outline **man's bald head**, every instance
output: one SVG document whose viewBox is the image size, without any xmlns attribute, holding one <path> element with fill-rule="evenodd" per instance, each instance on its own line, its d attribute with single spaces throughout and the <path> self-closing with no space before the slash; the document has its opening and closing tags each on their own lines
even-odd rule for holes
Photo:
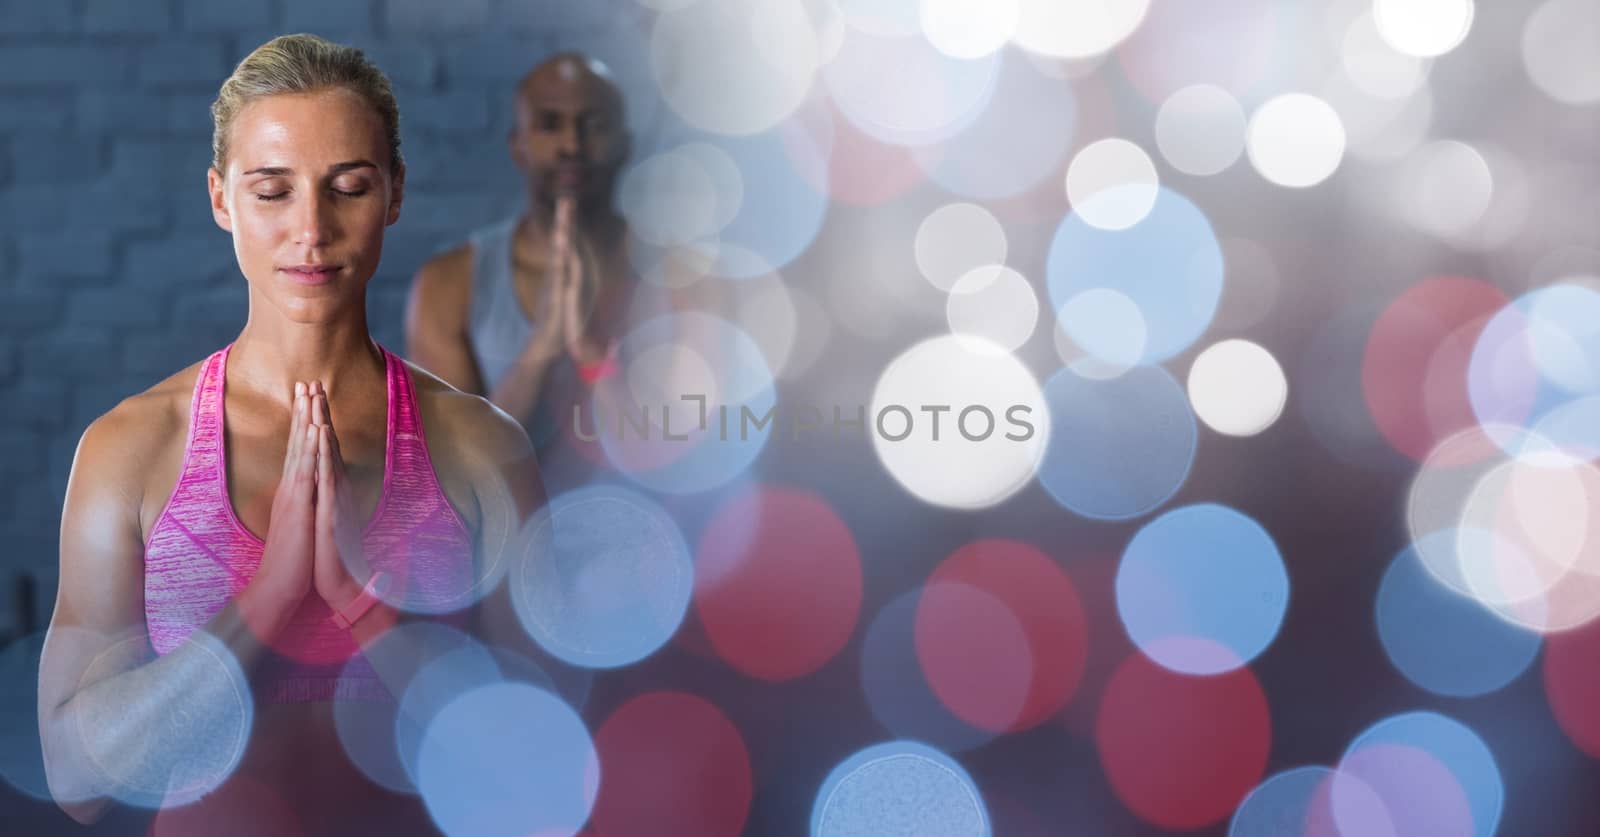
<svg viewBox="0 0 1600 837">
<path fill-rule="evenodd" d="M 609 69 L 599 61 L 575 52 L 561 52 L 544 60 L 523 77 L 517 87 L 515 124 L 510 140 L 511 153 L 519 168 L 529 177 L 532 190 L 539 199 L 551 202 L 557 194 L 573 194 L 583 203 L 610 200 L 613 181 L 627 154 L 629 145 L 622 94 Z"/>
<path fill-rule="evenodd" d="M 551 56 L 530 70 L 520 81 L 517 88 L 519 102 L 551 97 L 580 96 L 612 109 L 617 118 L 622 118 L 623 102 L 621 92 L 610 69 L 600 61 L 576 52 L 563 52 Z"/>
</svg>

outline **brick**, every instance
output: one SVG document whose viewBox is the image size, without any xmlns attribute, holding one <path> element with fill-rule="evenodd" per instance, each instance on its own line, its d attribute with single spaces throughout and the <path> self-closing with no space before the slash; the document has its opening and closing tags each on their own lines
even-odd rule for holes
<svg viewBox="0 0 1600 837">
<path fill-rule="evenodd" d="M 569 0 L 492 0 L 491 15 L 495 28 L 500 30 L 569 33 L 575 29 L 607 27 L 616 17 L 617 11 L 614 0 L 588 0 L 576 4 Z"/>
<path fill-rule="evenodd" d="M 95 420 L 108 412 L 124 399 L 143 390 L 145 387 L 130 383 L 126 377 L 120 377 L 115 380 L 80 386 L 73 392 L 70 423 L 75 426 L 86 427 Z"/>
<path fill-rule="evenodd" d="M 321 34 L 328 30 L 351 31 L 371 30 L 375 16 L 373 4 L 370 0 L 340 0 L 334 3 L 327 0 L 284 0 L 285 32 L 312 31 Z"/>
<path fill-rule="evenodd" d="M 489 102 L 482 89 L 469 87 L 445 93 L 408 95 L 399 100 L 403 123 L 408 133 L 418 130 L 445 136 L 470 136 L 479 140 L 480 150 L 489 122 Z"/>
<path fill-rule="evenodd" d="M 12 137 L 10 148 L 13 166 L 12 182 L 22 185 L 44 184 L 51 185 L 77 184 L 91 181 L 102 173 L 102 154 L 99 140 L 74 137 L 54 137 L 24 134 Z"/>
<path fill-rule="evenodd" d="M 37 430 L 9 429 L 0 431 L 0 478 L 9 483 L 19 477 L 40 477 L 48 471 L 46 438 Z"/>
<path fill-rule="evenodd" d="M 166 123 L 167 133 L 173 136 L 196 139 L 206 143 L 206 154 L 209 159 L 209 141 L 214 129 L 210 108 L 216 97 L 214 91 L 204 93 L 174 93 L 166 99 Z"/>
<path fill-rule="evenodd" d="M 139 48 L 137 60 L 138 79 L 145 84 L 154 86 L 202 88 L 214 92 L 229 74 L 224 55 L 223 45 L 218 41 L 207 39 L 171 39 Z"/>
<path fill-rule="evenodd" d="M 19 271 L 33 277 L 48 279 L 63 275 L 105 277 L 113 271 L 113 242 L 110 234 L 100 233 L 75 232 L 70 234 L 44 233 L 23 237 L 19 243 Z"/>
<path fill-rule="evenodd" d="M 143 0 L 137 3 L 126 0 L 85 0 L 83 24 L 84 31 L 96 34 L 113 34 L 117 35 L 165 33 L 172 30 L 174 19 L 171 3 L 167 0 Z"/>
<path fill-rule="evenodd" d="M 127 79 L 132 65 L 131 53 L 126 47 L 112 46 L 54 45 L 0 46 L 0 77 L 9 85 L 52 84 L 91 84 L 110 85 L 119 84 Z"/>
<path fill-rule="evenodd" d="M 452 146 L 432 144 L 420 149 L 407 149 L 407 187 L 429 191 L 434 188 L 475 187 L 519 177 L 502 145 L 488 143 L 482 135 L 475 139 L 464 140 Z"/>
<path fill-rule="evenodd" d="M 8 288 L 0 302 L 0 326 L 8 329 L 47 328 L 58 322 L 63 307 L 61 295 L 53 291 L 36 287 Z"/>
<path fill-rule="evenodd" d="M 213 227 L 209 233 L 188 233 L 151 241 L 136 241 L 129 244 L 124 258 L 123 273 L 130 285 L 148 290 L 160 288 L 195 288 L 221 272 L 238 270 L 229 236 Z"/>
<path fill-rule="evenodd" d="M 463 237 L 468 231 L 508 216 L 523 202 L 519 194 L 508 192 L 497 195 L 484 190 L 469 191 L 435 192 L 425 195 L 410 195 L 404 207 L 400 222 L 389 230 L 387 237 L 426 235 L 442 232 Z"/>
<path fill-rule="evenodd" d="M 195 146 L 200 145 L 192 140 L 118 138 L 112 142 L 111 153 L 110 178 L 128 188 L 158 190 L 172 187 L 186 156 L 192 162 Z"/>
<path fill-rule="evenodd" d="M 150 329 L 163 325 L 166 317 L 160 298 L 144 292 L 135 286 L 124 285 L 106 288 L 82 289 L 69 292 L 66 301 L 66 321 L 78 325 L 93 327 L 123 326 Z"/>
<path fill-rule="evenodd" d="M 234 32 L 271 26 L 274 22 L 271 16 L 271 4 L 257 0 L 180 0 L 180 22 L 183 30 L 198 32 Z"/>
<path fill-rule="evenodd" d="M 125 372 L 146 381 L 147 387 L 198 361 L 203 359 L 237 335 L 240 325 L 234 323 L 230 334 L 221 329 L 205 328 L 188 328 L 174 329 L 164 334 L 134 334 L 125 340 L 122 355 L 122 367 Z"/>
<path fill-rule="evenodd" d="M 0 427 L 17 428 L 57 428 L 65 421 L 68 409 L 69 393 L 65 383 L 60 380 L 24 377 L 17 385 L 6 390 L 5 408 L 0 414 Z"/>
<path fill-rule="evenodd" d="M 42 134 L 63 132 L 66 128 L 72 113 L 72 97 L 58 93 L 6 93 L 4 107 L 0 109 L 0 131 L 28 131 Z"/>
<path fill-rule="evenodd" d="M 36 532 L 59 532 L 63 497 L 52 492 L 37 490 L 19 491 L 13 502 L 11 513 L 12 519 L 25 526 L 32 526 Z"/>
<path fill-rule="evenodd" d="M 157 93 L 98 89 L 87 89 L 77 93 L 76 102 L 77 126 L 80 133 L 112 133 L 118 137 L 158 134 L 165 133 L 167 126 L 167 98 Z"/>
<path fill-rule="evenodd" d="M 490 0 L 387 0 L 384 4 L 384 19 L 391 31 L 432 32 L 447 31 L 475 31 L 487 28 L 491 22 L 490 16 L 491 6 Z"/>
<path fill-rule="evenodd" d="M 402 38 L 387 38 L 382 41 L 357 37 L 348 42 L 361 49 L 389 78 L 396 88 L 416 90 L 430 90 L 434 88 L 440 73 L 440 63 L 434 49 L 429 42 L 420 39 Z"/>
<path fill-rule="evenodd" d="M 104 329 L 71 326 L 52 330 L 46 334 L 33 335 L 25 339 L 22 345 L 23 363 L 26 368 L 49 370 L 49 374 L 69 378 L 101 378 L 118 371 L 117 353 L 109 333 Z"/>
<path fill-rule="evenodd" d="M 447 85 L 487 84 L 496 86 L 490 92 L 495 95 L 504 95 L 508 99 L 513 93 L 513 85 L 538 63 L 540 57 L 550 52 L 550 44 L 536 38 L 499 36 L 481 38 L 449 44 L 443 50 L 443 75 Z"/>
<path fill-rule="evenodd" d="M 187 327 L 199 323 L 215 325 L 229 323 L 236 329 L 242 326 L 248 314 L 248 292 L 242 281 L 231 287 L 212 290 L 199 290 L 192 292 L 180 292 L 176 296 L 172 321 L 180 327 Z"/>
<path fill-rule="evenodd" d="M 88 185 L 69 192 L 52 185 L 20 185 L 0 192 L 0 228 L 21 235 L 77 230 L 99 232 L 111 230 L 136 231 L 162 228 L 167 224 L 169 195 L 165 192 L 131 191 L 114 179 L 103 177 Z M 86 212 L 84 207 L 93 207 L 93 213 Z"/>
<path fill-rule="evenodd" d="M 74 24 L 70 4 L 63 2 L 49 2 L 45 0 L 0 0 L 0 34 L 59 34 L 73 31 Z"/>
</svg>

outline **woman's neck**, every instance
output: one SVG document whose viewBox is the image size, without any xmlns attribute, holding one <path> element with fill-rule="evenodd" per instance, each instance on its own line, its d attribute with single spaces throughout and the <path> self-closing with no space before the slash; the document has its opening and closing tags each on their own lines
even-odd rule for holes
<svg viewBox="0 0 1600 837">
<path fill-rule="evenodd" d="M 278 316 L 266 317 L 252 315 L 235 341 L 227 363 L 230 376 L 269 397 L 291 400 L 294 382 L 320 380 L 331 395 L 354 389 L 383 375 L 384 363 L 381 351 L 368 331 L 364 306 L 358 306 L 351 316 L 336 322 L 314 323 L 297 323 Z"/>
</svg>

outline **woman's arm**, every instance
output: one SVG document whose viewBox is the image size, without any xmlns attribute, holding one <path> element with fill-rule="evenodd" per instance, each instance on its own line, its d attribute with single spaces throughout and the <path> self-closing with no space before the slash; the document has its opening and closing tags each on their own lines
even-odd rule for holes
<svg viewBox="0 0 1600 837">
<path fill-rule="evenodd" d="M 139 510 L 144 466 L 136 452 L 153 447 L 150 417 L 126 402 L 86 429 L 75 456 L 62 518 L 59 592 L 40 665 L 39 719 L 48 784 L 60 807 L 84 824 L 98 819 L 116 796 L 161 787 L 179 759 L 191 762 L 198 756 L 192 734 L 237 712 L 240 685 L 218 661 L 219 643 L 245 673 L 252 669 L 299 603 L 295 558 L 302 559 L 304 584 L 309 584 L 312 446 L 290 443 L 285 480 L 274 500 L 268 546 L 255 580 L 201 629 L 207 636 L 194 636 L 163 657 L 152 659 L 144 617 L 144 569 Z M 302 544 L 295 524 L 302 522 L 306 540 Z"/>
</svg>

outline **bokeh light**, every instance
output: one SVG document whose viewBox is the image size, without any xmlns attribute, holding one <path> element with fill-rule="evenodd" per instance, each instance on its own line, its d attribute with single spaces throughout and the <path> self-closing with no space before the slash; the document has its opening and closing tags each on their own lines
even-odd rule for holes
<svg viewBox="0 0 1600 837">
<path fill-rule="evenodd" d="M 1530 291 L 1496 313 L 1482 330 L 1473 350 L 1468 372 L 1469 390 L 1474 411 L 1480 422 L 1532 427 L 1549 411 L 1575 398 L 1600 393 L 1600 314 L 1600 292 L 1579 285 L 1559 284 Z"/>
<path fill-rule="evenodd" d="M 1126 229 L 1110 230 L 1094 226 L 1074 212 L 1061 223 L 1052 239 L 1047 260 L 1048 287 L 1053 309 L 1058 310 L 1079 294 L 1092 289 L 1108 289 L 1122 294 L 1136 305 L 1146 326 L 1145 348 L 1139 360 L 1145 363 L 1161 362 L 1190 346 L 1209 327 L 1222 293 L 1224 274 L 1221 251 L 1211 225 L 1203 212 L 1186 198 L 1166 188 L 1158 188 L 1154 206 L 1144 218 Z M 1086 341 L 1070 324 L 1067 332 L 1077 343 L 1093 353 L 1092 341 Z"/>
<path fill-rule="evenodd" d="M 1187 382 L 1188 393 L 1196 416 L 1216 432 L 1231 436 L 1251 436 L 1261 433 L 1276 422 L 1287 402 L 1288 386 L 1282 369 L 1271 353 L 1257 344 L 1246 340 L 1232 339 L 1213 344 L 1199 354 L 1191 367 Z"/>
<path fill-rule="evenodd" d="M 1026 367 L 996 344 L 983 344 L 976 338 L 952 335 L 919 342 L 892 361 L 879 377 L 866 416 L 875 454 L 892 477 L 915 497 L 938 506 L 969 509 L 989 507 L 1001 503 L 1033 479 L 1051 434 L 1049 409 L 1038 384 Z"/>
<path fill-rule="evenodd" d="M 1550 708 L 1562 731 L 1575 747 L 1593 758 L 1600 758 L 1600 667 L 1594 664 L 1600 652 L 1600 619 L 1574 630 L 1551 635 L 1546 642 L 1543 664 L 1543 685 Z"/>
<path fill-rule="evenodd" d="M 791 680 L 818 670 L 841 650 L 855 629 L 862 601 L 863 573 L 855 538 L 834 510 L 823 499 L 807 491 L 766 485 L 737 495 L 719 508 L 706 525 L 696 549 L 695 612 L 717 654 L 731 666 L 751 677 L 772 682 Z M 753 532 L 745 528 L 751 518 L 757 521 Z"/>
<path fill-rule="evenodd" d="M 1229 824 L 1228 837 L 1340 837 L 1335 825 L 1331 803 L 1331 788 L 1337 774 L 1332 768 L 1315 765 L 1289 769 L 1274 775 L 1256 787 L 1240 804 Z M 1363 785 L 1358 778 L 1344 777 L 1351 798 L 1356 801 Z M 1372 807 L 1381 806 L 1381 801 L 1368 789 L 1365 798 Z M 1365 832 L 1366 837 L 1398 837 L 1386 831 Z"/>
<path fill-rule="evenodd" d="M 924 673 L 935 694 L 959 718 L 983 730 L 1014 732 L 1038 726 L 1068 703 L 1082 678 L 1088 653 L 1087 624 L 1077 592 L 1069 577 L 1044 553 L 1032 545 L 1010 540 L 988 539 L 965 545 L 939 564 L 928 580 L 916 612 L 916 651 Z"/>
<path fill-rule="evenodd" d="M 973 121 L 992 94 L 999 65 L 999 55 L 964 60 L 948 57 L 923 38 L 883 36 L 851 28 L 838 55 L 821 70 L 822 81 L 842 115 L 867 134 L 883 142 L 907 146 L 921 146 L 946 141 Z M 884 67 L 894 67 L 893 73 L 884 72 Z"/>
<path fill-rule="evenodd" d="M 718 248 L 714 274 L 728 278 L 741 279 L 761 276 L 788 265 L 811 245 L 821 229 L 827 209 L 827 195 L 815 185 L 828 166 L 826 146 L 819 146 L 804 132 L 772 130 L 748 137 L 719 139 L 711 148 L 721 152 L 736 165 L 739 176 L 744 184 L 760 184 L 743 190 L 735 212 L 730 212 L 729 186 L 719 183 L 717 178 L 731 178 L 731 173 L 711 174 L 717 190 L 713 219 L 719 222 L 721 242 L 737 246 Z M 714 151 L 685 152 L 710 159 Z M 697 159 L 698 164 L 709 171 L 704 160 Z"/>
<path fill-rule="evenodd" d="M 829 773 L 818 792 L 810 820 L 811 837 L 873 837 L 892 834 L 912 834 L 930 837 L 988 837 L 992 832 L 987 808 L 973 780 L 959 764 L 943 753 L 913 741 L 895 741 L 869 747 L 844 760 Z"/>
<path fill-rule="evenodd" d="M 227 645 L 203 630 L 196 630 L 186 639 L 188 656 L 186 673 L 197 686 L 191 695 L 171 701 L 151 723 L 172 732 L 160 741 L 161 746 L 141 759 L 130 759 L 114 748 L 121 742 L 102 736 L 92 736 L 82 727 L 71 731 L 78 734 L 88 760 L 109 797 L 127 805 L 147 809 L 182 806 L 193 802 L 216 790 L 235 774 L 247 749 L 257 710 L 255 698 L 243 669 Z M 147 638 L 134 635 L 110 645 L 87 666 L 79 683 L 94 683 L 113 673 L 106 668 L 119 659 L 141 658 Z M 140 650 L 130 654 L 130 643 Z"/>
<path fill-rule="evenodd" d="M 1065 363 L 1085 378 L 1102 379 L 1117 377 L 1140 363 L 1145 354 L 1148 338 L 1148 328 L 1139 306 L 1126 295 L 1108 288 L 1090 288 L 1068 299 L 1058 312 L 1056 333 L 1058 348 Z"/>
<path fill-rule="evenodd" d="M 1386 41 L 1400 52 L 1421 57 L 1429 57 L 1441 55 L 1454 49 L 1466 38 L 1475 16 L 1474 0 L 1373 0 L 1373 16 L 1376 27 Z"/>
<path fill-rule="evenodd" d="M 981 58 L 1001 48 L 1014 34 L 1019 13 L 1017 0 L 919 0 L 921 30 L 933 46 L 952 58 L 965 59 Z"/>
<path fill-rule="evenodd" d="M 428 726 L 418 756 L 418 790 L 436 824 L 450 837 L 489 834 L 575 835 L 586 821 L 593 806 L 601 776 L 594 745 L 578 714 L 550 692 L 523 683 L 503 683 L 478 687 L 445 704 Z"/>
<path fill-rule="evenodd" d="M 1521 55 L 1528 76 L 1539 89 L 1557 101 L 1572 105 L 1589 105 L 1600 101 L 1600 70 L 1595 63 L 1594 44 L 1600 41 L 1600 17 L 1592 4 L 1583 0 L 1546 0 L 1529 16 L 1522 32 Z"/>
<path fill-rule="evenodd" d="M 841 203 L 871 206 L 881 205 L 902 195 L 926 178 L 918 159 L 907 147 L 884 142 L 862 131 L 842 115 L 828 98 L 819 96 L 809 100 L 783 128 L 786 143 L 793 143 L 791 156 L 801 174 L 806 177 L 815 189 Z M 819 153 L 827 165 L 820 168 L 815 164 Z"/>
<path fill-rule="evenodd" d="M 1434 277 L 1410 286 L 1390 303 L 1373 324 L 1362 361 L 1362 389 L 1367 407 L 1378 429 L 1395 449 L 1420 462 L 1445 438 L 1477 424 L 1467 390 L 1467 367 L 1480 332 L 1488 321 L 1507 301 L 1502 291 L 1486 281 L 1462 277 Z"/>
<path fill-rule="evenodd" d="M 1495 758 L 1479 736 L 1460 722 L 1434 712 L 1411 712 L 1382 720 L 1357 736 L 1342 756 L 1332 788 L 1333 813 L 1342 833 L 1379 833 L 1378 828 L 1391 828 L 1395 836 L 1415 834 L 1459 834 L 1486 837 L 1497 833 L 1504 799 L 1504 785 Z M 1384 802 L 1383 811 L 1375 810 L 1369 801 L 1372 791 Z M 1360 780 L 1360 785 L 1347 784 L 1345 776 Z"/>
<path fill-rule="evenodd" d="M 1453 140 L 1437 140 L 1425 144 L 1412 153 L 1407 177 L 1403 179 L 1402 193 L 1409 196 L 1408 206 L 1410 221 L 1423 231 L 1446 238 L 1463 236 L 1477 225 L 1489 209 L 1495 190 L 1494 180 L 1485 157 L 1472 146 Z"/>
<path fill-rule="evenodd" d="M 1065 185 L 1075 216 L 1094 227 L 1105 230 L 1124 230 L 1137 224 L 1149 215 L 1157 199 L 1159 182 L 1155 168 L 1149 157 L 1138 145 L 1123 139 L 1112 138 L 1097 141 L 1078 151 L 1068 168 Z"/>
<path fill-rule="evenodd" d="M 1267 180 L 1281 186 L 1297 188 L 1310 187 L 1328 179 L 1338 167 L 1346 148 L 1346 134 L 1338 113 L 1322 99 L 1304 93 L 1291 93 L 1276 97 L 1259 106 L 1249 120 L 1246 137 L 1246 147 L 1251 164 Z"/>
<path fill-rule="evenodd" d="M 1379 588 L 1376 607 L 1377 632 L 1390 661 L 1411 683 L 1436 694 L 1453 697 L 1473 697 L 1500 690 L 1529 667 L 1541 647 L 1540 634 L 1511 624 L 1477 602 L 1443 586 L 1423 565 L 1414 548 L 1409 547 L 1394 558 Z M 1435 539 L 1452 539 L 1454 532 L 1440 532 L 1428 537 Z"/>
<path fill-rule="evenodd" d="M 512 601 L 524 629 L 550 654 L 573 665 L 595 668 L 613 668 L 638 662 L 666 643 L 681 624 L 692 595 L 694 570 L 687 545 L 676 523 L 658 504 L 632 490 L 598 483 L 556 496 L 529 523 L 511 577 Z"/>
<path fill-rule="evenodd" d="M 1092 3 L 1063 3 L 1058 0 L 1019 0 L 1019 15 L 1014 42 L 1023 48 L 1049 57 L 1075 59 L 1088 58 L 1108 51 L 1133 33 L 1144 19 L 1150 0 L 1104 0 Z"/>
<path fill-rule="evenodd" d="M 997 345 L 1008 351 L 1015 351 L 1032 337 L 1038 320 L 1039 304 L 1032 285 L 1019 273 L 1007 267 L 997 265 L 977 268 L 963 276 L 951 289 L 946 311 L 952 333 L 976 339 L 985 345 Z"/>
<path fill-rule="evenodd" d="M 0 779 L 22 793 L 37 800 L 49 800 L 51 796 L 45 774 L 40 736 L 39 701 L 41 654 L 46 638 L 44 632 L 14 639 L 0 649 Z M 59 635 L 54 641 L 58 647 L 84 641 L 91 635 L 86 632 L 75 637 Z"/>
<path fill-rule="evenodd" d="M 1045 384 L 1044 395 L 1049 405 L 1050 443 L 1038 470 L 1041 484 L 1062 507 L 1080 516 L 1101 520 L 1123 520 L 1149 513 L 1172 497 L 1187 478 L 1196 450 L 1197 428 L 1182 387 L 1161 367 L 1139 366 L 1118 377 L 1097 381 L 1068 368 L 1059 371 Z"/>
<path fill-rule="evenodd" d="M 917 228 L 914 245 L 917 266 L 928 281 L 941 290 L 950 292 L 959 280 L 975 269 L 1004 264 L 1008 246 L 1004 228 L 987 209 L 972 203 L 955 203 L 943 206 L 928 215 Z"/>
<path fill-rule="evenodd" d="M 1363 92 L 1382 99 L 1403 99 L 1415 91 L 1426 80 L 1429 66 L 1426 60 L 1396 51 L 1381 35 L 1371 14 L 1362 14 L 1348 26 L 1341 47 L 1341 62 L 1343 70 L 1351 82 Z"/>
<path fill-rule="evenodd" d="M 1218 676 L 1196 677 L 1173 672 L 1136 653 L 1120 664 L 1106 686 L 1095 724 L 1095 741 L 1105 774 L 1118 798 L 1140 819 L 1167 830 L 1189 830 L 1224 821 L 1264 775 L 1272 734 L 1266 697 L 1251 670 L 1243 667 Z"/>
<path fill-rule="evenodd" d="M 1244 151 L 1246 124 L 1243 108 L 1232 94 L 1216 85 L 1201 84 L 1184 87 L 1174 92 L 1161 103 L 1155 122 L 1156 146 L 1168 163 L 1181 172 L 1201 176 L 1217 174 L 1231 166 Z"/>
<path fill-rule="evenodd" d="M 744 831 L 754 788 L 748 752 L 740 731 L 717 706 L 703 698 L 683 692 L 655 691 L 633 697 L 613 712 L 596 730 L 593 741 L 604 772 L 590 822 L 590 831 L 600 835 L 657 834 L 692 834 L 704 837 L 735 837 Z"/>
<path fill-rule="evenodd" d="M 660 14 L 655 23 L 650 42 L 652 65 L 657 83 L 666 102 L 684 122 L 711 133 L 748 136 L 770 128 L 795 110 L 811 86 L 819 61 L 817 34 L 800 4 L 772 3 L 748 4 L 735 0 L 699 0 L 692 4 Z M 725 80 L 738 77 L 740 85 L 730 87 Z"/>
<path fill-rule="evenodd" d="M 1116 49 L 1123 73 L 1151 102 L 1160 102 L 1184 86 L 1199 82 L 1215 85 L 1241 96 L 1259 84 L 1285 44 L 1281 33 L 1280 8 L 1271 0 L 1214 0 L 1204 3 L 1157 3 L 1141 26 Z"/>
<path fill-rule="evenodd" d="M 1216 504 L 1198 504 L 1171 510 L 1142 527 L 1124 550 L 1115 581 L 1118 612 L 1131 640 L 1152 660 L 1172 670 L 1188 674 L 1213 675 L 1245 666 L 1270 645 L 1281 625 L 1289 602 L 1289 579 L 1275 541 L 1258 523 L 1236 510 Z"/>
<path fill-rule="evenodd" d="M 993 92 L 973 121 L 943 143 L 917 148 L 914 157 L 932 181 L 959 195 L 988 200 L 1017 196 L 1034 188 L 1059 171 L 1060 164 L 1068 152 L 1079 123 L 1079 108 L 1073 87 L 1040 71 L 1033 63 L 1014 50 L 998 55 L 999 65 Z"/>
<path fill-rule="evenodd" d="M 962 720 L 939 697 L 928 682 L 917 654 L 915 628 L 923 596 L 922 587 L 896 597 L 880 609 L 868 627 L 863 641 L 859 672 L 869 711 L 880 726 L 898 738 L 920 741 L 947 752 L 961 752 L 987 744 L 1002 733 L 998 730 L 988 730 Z M 972 588 L 964 586 L 956 595 L 970 601 L 979 600 Z M 1026 701 L 1013 694 L 1009 699 L 1020 704 Z M 1019 627 L 1014 633 L 1020 639 L 1024 638 Z"/>
<path fill-rule="evenodd" d="M 612 386 L 585 405 L 588 414 L 575 423 L 580 433 L 598 437 L 609 461 L 626 476 L 648 489 L 669 494 L 697 493 L 728 484 L 745 472 L 762 450 L 776 422 L 762 420 L 777 409 L 773 378 L 759 345 L 742 330 L 719 317 L 693 310 L 656 317 L 628 333 L 618 352 L 623 364 L 625 386 Z"/>
</svg>

